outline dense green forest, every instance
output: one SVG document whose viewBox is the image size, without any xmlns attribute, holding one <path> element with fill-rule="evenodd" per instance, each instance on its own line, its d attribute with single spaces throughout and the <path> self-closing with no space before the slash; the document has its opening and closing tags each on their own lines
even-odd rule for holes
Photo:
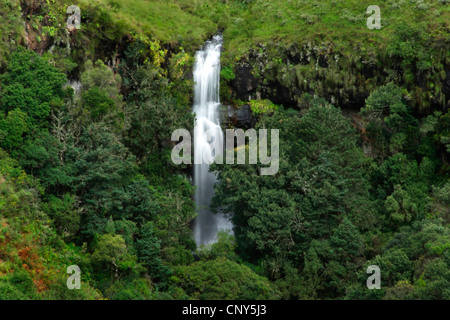
<svg viewBox="0 0 450 320">
<path fill-rule="evenodd" d="M 0 299 L 357 299 L 450 299 L 450 9 L 448 0 L 380 0 L 382 29 L 367 29 L 367 9 L 373 0 L 69 0 L 0 0 Z M 212 165 L 218 176 L 212 209 L 233 214 L 234 234 L 220 233 L 217 243 L 198 249 L 192 235 L 191 225 L 197 214 L 190 166 L 173 164 L 171 134 L 177 128 L 193 130 L 192 97 L 194 53 L 218 31 L 224 37 L 220 92 L 222 104 L 237 110 L 250 107 L 254 129 L 280 129 L 280 164 L 276 176 L 260 176 L 259 165 Z M 370 291 L 366 285 L 368 265 L 380 266 L 382 288 Z M 67 267 L 75 264 L 81 268 L 81 289 L 67 289 Z M 81 25 L 78 30 L 66 27 L 70 4 L 81 8 Z M 222 123 L 225 128 L 249 127 L 233 117 Z"/>
</svg>

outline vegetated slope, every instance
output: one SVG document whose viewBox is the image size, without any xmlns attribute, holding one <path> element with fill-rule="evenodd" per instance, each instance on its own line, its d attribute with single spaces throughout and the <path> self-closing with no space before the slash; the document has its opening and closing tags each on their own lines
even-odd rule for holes
<svg viewBox="0 0 450 320">
<path fill-rule="evenodd" d="M 70 243 L 66 244 L 53 228 L 53 222 L 43 210 L 40 196 L 43 190 L 38 181 L 27 175 L 14 160 L 9 157 L 6 152 L 0 149 L 0 296 L 0 300 L 9 299 L 40 299 L 44 298 L 55 299 L 97 299 L 102 295 L 90 286 L 90 276 L 87 272 L 84 277 L 82 290 L 64 290 L 68 276 L 66 270 L 69 265 L 78 264 L 82 265 L 86 255 L 81 249 Z"/>
<path fill-rule="evenodd" d="M 223 82 L 222 99 L 231 104 L 236 104 L 236 99 L 246 100 L 260 96 L 285 105 L 298 106 L 302 104 L 302 96 L 305 92 L 324 97 L 331 102 L 357 109 L 363 107 L 364 101 L 373 89 L 391 80 L 407 88 L 416 113 L 428 114 L 434 110 L 447 106 L 450 88 L 447 83 L 449 63 L 449 32 L 450 10 L 447 1 L 389 1 L 378 4 L 381 10 L 381 29 L 369 30 L 365 24 L 369 15 L 365 10 L 374 3 L 367 1 L 267 1 L 263 0 L 243 1 L 180 0 L 176 1 L 163 1 L 155 0 L 120 3 L 113 1 L 97 1 L 111 10 L 113 16 L 146 33 L 151 34 L 164 43 L 182 46 L 192 55 L 204 40 L 219 30 L 223 31 L 225 40 L 222 64 L 234 71 L 237 77 L 234 81 Z M 227 94 L 225 89 L 228 85 L 232 87 L 235 94 Z"/>
<path fill-rule="evenodd" d="M 109 7 L 114 17 L 127 23 L 132 28 L 138 32 L 151 34 L 159 40 L 165 43 L 172 43 L 188 47 L 201 45 L 206 37 L 217 31 L 216 25 L 209 19 L 196 16 L 187 11 L 183 10 L 183 6 L 174 1 L 144 1 L 140 0 L 120 1 L 110 1 L 96 0 L 95 2 Z"/>
<path fill-rule="evenodd" d="M 124 2 L 105 0 L 97 0 L 97 2 L 109 7 L 114 16 L 127 22 L 132 26 L 138 27 L 140 31 L 153 33 L 159 40 L 166 42 L 182 40 L 186 41 L 187 37 L 191 37 L 190 41 L 196 42 L 218 29 L 224 29 L 227 52 L 227 56 L 238 58 L 252 48 L 255 44 L 279 41 L 286 45 L 308 41 L 332 41 L 340 49 L 352 52 L 352 47 L 348 44 L 360 41 L 369 46 L 382 46 L 392 40 L 392 34 L 403 24 L 421 24 L 432 34 L 447 33 L 450 19 L 450 9 L 445 1 L 390 1 L 377 4 L 381 8 L 382 30 L 369 31 L 366 25 L 366 21 L 370 14 L 366 14 L 366 9 L 374 3 L 368 0 L 330 1 L 311 1 L 303 0 L 289 1 L 277 0 L 273 1 L 259 0 L 240 1 L 236 0 L 222 1 L 200 0 L 136 0 Z"/>
</svg>

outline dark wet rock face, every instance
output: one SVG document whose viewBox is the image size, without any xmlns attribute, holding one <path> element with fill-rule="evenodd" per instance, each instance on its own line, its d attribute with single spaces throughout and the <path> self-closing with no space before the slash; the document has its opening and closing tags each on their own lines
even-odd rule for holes
<svg viewBox="0 0 450 320">
<path fill-rule="evenodd" d="M 256 120 L 253 116 L 250 106 L 251 105 L 245 105 L 240 109 L 236 110 L 236 122 L 237 120 L 236 126 L 240 128 L 244 128 L 247 129 L 251 128 L 256 124 Z"/>
<path fill-rule="evenodd" d="M 414 85 L 402 82 L 402 70 L 396 63 L 387 59 L 383 53 L 376 54 L 372 52 L 362 53 L 358 44 L 354 47 L 354 54 L 350 55 L 340 52 L 332 43 L 309 43 L 295 44 L 288 47 L 259 44 L 240 60 L 235 67 L 236 79 L 231 85 L 235 98 L 246 101 L 250 99 L 268 99 L 276 104 L 280 104 L 286 107 L 301 108 L 305 94 L 321 97 L 333 104 L 343 107 L 359 110 L 364 106 L 366 99 L 374 89 L 388 82 L 390 75 L 394 74 L 399 85 L 404 87 L 414 95 L 414 109 L 420 114 L 427 114 L 435 110 L 441 110 L 449 106 L 450 86 L 450 72 L 448 64 L 444 66 L 445 73 L 439 79 L 435 77 L 434 81 L 436 90 L 427 87 L 427 80 L 430 75 L 424 72 L 414 72 Z M 380 65 L 379 61 L 386 62 Z"/>
<path fill-rule="evenodd" d="M 273 103 L 291 107 L 296 107 L 296 102 L 294 98 L 295 96 L 295 92 L 299 93 L 301 91 L 297 88 L 288 88 L 284 86 L 277 82 L 271 82 L 268 87 L 262 88 L 263 96 L 268 97 Z"/>
<path fill-rule="evenodd" d="M 241 100 L 248 101 L 251 96 L 255 94 L 257 86 L 258 86 L 258 82 L 252 73 L 252 67 L 248 65 L 242 66 L 236 68 L 235 72 L 236 78 L 232 81 L 231 86 L 236 94 L 236 97 Z"/>
<path fill-rule="evenodd" d="M 243 105 L 240 109 L 229 106 L 227 107 L 226 114 L 221 114 L 224 119 L 223 123 L 227 125 L 231 125 L 236 128 L 248 129 L 253 128 L 256 123 L 256 118 L 254 117 L 250 107 L 250 105 Z"/>
<path fill-rule="evenodd" d="M 287 47 L 258 44 L 238 61 L 234 67 L 235 79 L 229 83 L 229 96 L 226 102 L 233 105 L 239 99 L 245 103 L 250 100 L 268 99 L 276 104 L 291 108 L 302 108 L 308 96 L 314 96 L 323 98 L 334 105 L 359 111 L 364 105 L 367 98 L 374 89 L 389 82 L 392 74 L 396 80 L 397 84 L 406 88 L 412 95 L 412 103 L 415 113 L 425 115 L 435 110 L 444 110 L 450 106 L 450 66 L 445 65 L 438 78 L 434 79 L 436 90 L 427 87 L 427 80 L 430 75 L 423 72 L 414 72 L 413 86 L 402 82 L 402 70 L 395 62 L 382 60 L 387 59 L 384 55 L 371 52 L 362 54 L 359 45 L 355 46 L 353 55 L 344 54 L 331 43 L 309 43 L 295 44 Z M 239 123 L 244 124 L 246 120 L 240 120 Z"/>
</svg>

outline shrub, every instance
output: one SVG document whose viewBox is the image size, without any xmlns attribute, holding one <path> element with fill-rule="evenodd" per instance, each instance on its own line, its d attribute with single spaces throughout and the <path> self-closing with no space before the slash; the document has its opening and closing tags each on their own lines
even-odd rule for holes
<svg viewBox="0 0 450 320">
<path fill-rule="evenodd" d="M 278 106 L 274 104 L 269 100 L 267 99 L 263 99 L 265 100 L 252 100 L 250 101 L 250 105 L 251 109 L 254 114 L 261 114 L 272 113 L 278 110 Z"/>
</svg>

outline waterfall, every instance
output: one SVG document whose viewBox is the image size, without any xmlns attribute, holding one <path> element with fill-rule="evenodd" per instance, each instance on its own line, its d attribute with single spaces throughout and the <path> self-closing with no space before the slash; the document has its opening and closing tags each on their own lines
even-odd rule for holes
<svg viewBox="0 0 450 320">
<path fill-rule="evenodd" d="M 75 97 L 80 95 L 82 85 L 80 81 L 74 80 L 69 80 L 66 84 L 65 86 L 69 86 L 73 88 Z"/>
<path fill-rule="evenodd" d="M 222 44 L 222 35 L 215 35 L 212 40 L 208 41 L 203 50 L 196 52 L 196 62 L 194 68 L 194 103 L 193 110 L 196 115 L 196 120 L 194 132 L 194 158 L 199 154 L 202 159 L 202 164 L 194 164 L 194 183 L 196 187 L 195 198 L 196 205 L 199 209 L 199 213 L 194 223 L 194 236 L 197 246 L 213 243 L 217 241 L 217 232 L 223 230 L 232 230 L 232 223 L 223 214 L 213 214 L 209 209 L 211 200 L 214 195 L 213 187 L 217 180 L 216 175 L 209 172 L 209 163 L 217 155 L 213 151 L 212 142 L 217 141 L 222 145 L 223 141 L 223 134 L 220 124 L 219 116 L 220 98 L 219 92 L 220 74 L 220 59 Z"/>
</svg>

